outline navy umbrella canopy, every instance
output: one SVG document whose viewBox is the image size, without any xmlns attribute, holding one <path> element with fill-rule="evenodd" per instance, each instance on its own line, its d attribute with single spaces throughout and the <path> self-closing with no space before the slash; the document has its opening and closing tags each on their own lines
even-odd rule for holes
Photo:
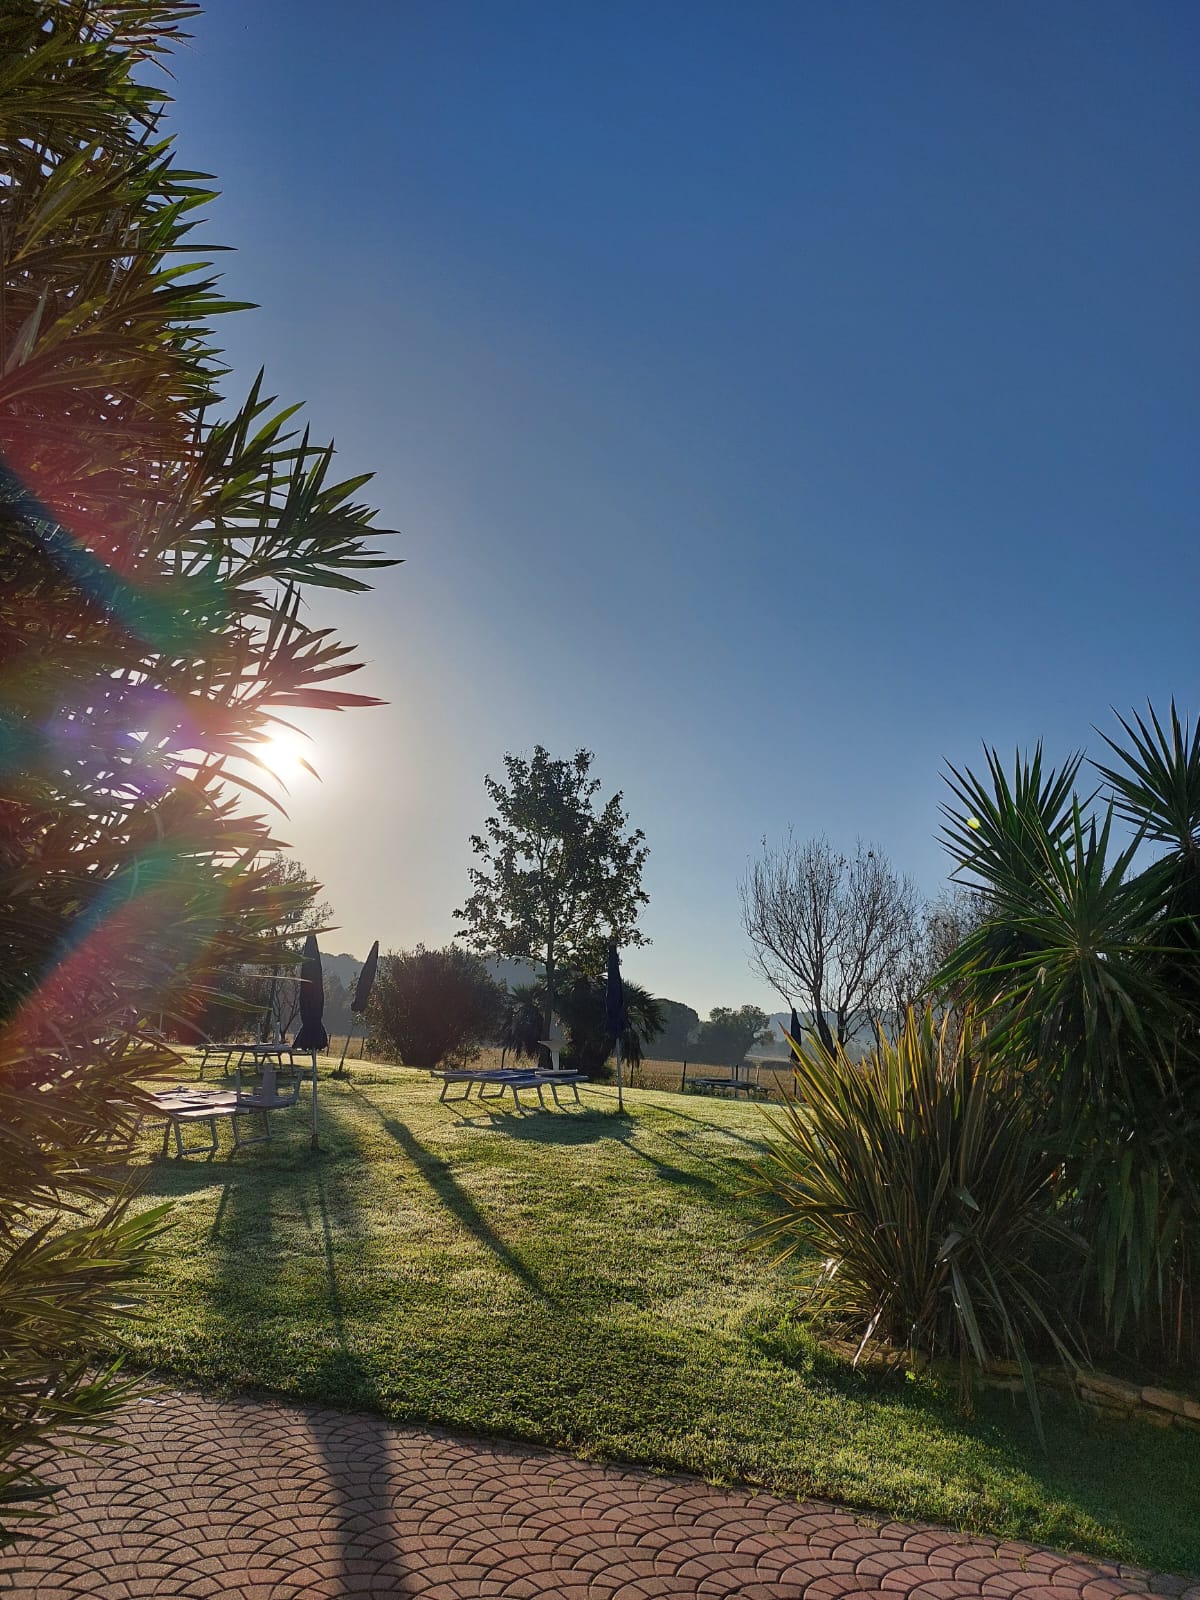
<svg viewBox="0 0 1200 1600">
<path fill-rule="evenodd" d="M 605 1001 L 607 1029 L 611 1039 L 619 1040 L 628 1028 L 628 1020 L 618 952 L 615 944 L 609 945 Z"/>
<path fill-rule="evenodd" d="M 345 1077 L 345 1060 L 351 1033 L 356 1019 L 365 1015 L 376 976 L 379 958 L 379 941 L 375 940 L 358 975 L 354 994 L 350 1007 L 352 1013 L 350 1027 L 344 1039 L 337 1075 Z M 360 1047 L 360 1060 L 365 1046 L 365 1032 Z"/>
<path fill-rule="evenodd" d="M 323 1024 L 324 996 L 322 964 L 316 936 L 310 932 L 305 941 L 300 972 L 299 1002 L 301 1027 L 294 1041 L 296 1048 L 311 1051 L 324 1050 L 328 1045 L 328 1036 Z"/>
<path fill-rule="evenodd" d="M 794 1005 L 791 1009 L 789 1031 L 790 1037 L 794 1042 L 793 1049 L 799 1046 L 802 1036 L 799 1020 Z"/>
<path fill-rule="evenodd" d="M 364 964 L 358 976 L 354 997 L 351 1006 L 351 1012 L 358 1014 L 365 1013 L 375 978 L 379 956 L 379 943 L 377 939 L 373 944 Z"/>
</svg>

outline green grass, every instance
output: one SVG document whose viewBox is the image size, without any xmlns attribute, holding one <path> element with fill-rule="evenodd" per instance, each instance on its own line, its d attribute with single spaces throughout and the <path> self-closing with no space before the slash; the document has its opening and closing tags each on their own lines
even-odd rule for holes
<svg viewBox="0 0 1200 1600">
<path fill-rule="evenodd" d="M 903 1518 L 927 1519 L 1178 1570 L 1200 1571 L 1200 1435 L 1091 1423 L 1066 1405 L 1050 1406 L 1047 1453 L 1039 1450 L 1022 1403 L 993 1395 L 973 1420 L 957 1416 L 952 1399 L 923 1382 L 891 1385 L 849 1373 L 815 1354 L 793 1319 L 794 1284 L 743 1243 L 758 1214 L 743 1193 L 747 1163 L 760 1151 L 762 1117 L 756 1106 L 653 1092 L 627 1093 L 628 1118 L 611 1116 L 612 1092 L 591 1091 L 586 1112 L 521 1116 L 477 1106 L 440 1106 L 428 1079 L 406 1070 L 354 1064 L 350 1083 L 322 1082 L 322 1153 L 310 1153 L 304 1109 L 276 1117 L 277 1139 L 236 1155 L 150 1166 L 144 1203 L 174 1199 L 176 1221 L 157 1280 L 164 1293 L 128 1341 L 136 1363 L 212 1386 L 266 1390 L 458 1430 L 527 1439 L 597 1458 L 619 1458 L 796 1495 L 819 1495 Z"/>
</svg>

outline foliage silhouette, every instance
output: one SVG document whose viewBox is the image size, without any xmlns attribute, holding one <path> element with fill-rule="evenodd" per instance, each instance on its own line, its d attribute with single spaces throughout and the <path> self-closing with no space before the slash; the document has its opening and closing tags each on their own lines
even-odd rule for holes
<svg viewBox="0 0 1200 1600">
<path fill-rule="evenodd" d="M 258 380 L 243 404 L 224 416 L 212 319 L 231 310 L 189 235 L 213 191 L 202 176 L 180 168 L 158 126 L 167 97 L 156 71 L 197 8 L 159 0 L 110 5 L 27 0 L 0 15 L 3 271 L 0 305 L 0 731 L 7 751 L 0 784 L 0 1475 L 8 1521 L 35 1507 L 39 1485 L 13 1452 L 102 1425 L 127 1391 L 117 1374 L 92 1372 L 86 1358 L 130 1307 L 163 1217 L 132 1210 L 115 1174 L 147 1104 L 144 1083 L 175 1065 L 164 1039 L 223 971 L 288 959 L 277 930 L 307 891 L 274 882 L 259 857 L 277 845 L 266 817 L 246 810 L 247 794 L 276 805 L 261 747 L 292 710 L 371 704 L 338 681 L 358 665 L 330 629 L 309 621 L 304 600 L 319 589 L 363 590 L 368 570 L 388 564 L 365 543 L 372 513 L 353 498 L 365 479 L 335 481 L 330 450 L 295 432 Z"/>
</svg>

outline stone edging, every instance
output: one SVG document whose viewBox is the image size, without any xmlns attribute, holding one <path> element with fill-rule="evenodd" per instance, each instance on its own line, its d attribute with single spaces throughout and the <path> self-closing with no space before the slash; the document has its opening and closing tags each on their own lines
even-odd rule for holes
<svg viewBox="0 0 1200 1600">
<path fill-rule="evenodd" d="M 1106 1420 L 1137 1421 L 1164 1428 L 1175 1427 L 1200 1433 L 1200 1401 L 1180 1392 L 1153 1385 L 1143 1385 L 1088 1369 L 1080 1369 L 1072 1375 L 1060 1367 L 1038 1367 L 1034 1373 L 1039 1386 L 1074 1394 L 1086 1411 Z M 1001 1359 L 971 1372 L 974 1381 L 989 1389 L 1024 1394 L 1025 1385 L 1018 1362 Z M 897 1353 L 874 1345 L 856 1362 L 860 1369 L 879 1372 L 895 1369 L 898 1363 Z M 920 1366 L 937 1378 L 958 1379 L 959 1364 L 947 1358 L 939 1358 Z M 843 1359 L 853 1362 L 859 1348 L 851 1342 L 828 1341 L 826 1346 Z"/>
</svg>

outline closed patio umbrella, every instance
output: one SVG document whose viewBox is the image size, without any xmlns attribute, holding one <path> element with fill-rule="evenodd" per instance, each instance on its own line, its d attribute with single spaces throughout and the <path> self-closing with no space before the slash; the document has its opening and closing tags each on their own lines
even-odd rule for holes
<svg viewBox="0 0 1200 1600">
<path fill-rule="evenodd" d="M 360 1044 L 360 1060 L 365 1047 L 366 1027 L 366 1015 L 378 965 L 379 955 L 379 941 L 375 940 L 359 974 L 352 1008 L 352 1012 L 363 1018 L 363 1035 Z"/>
<path fill-rule="evenodd" d="M 793 1050 L 794 1054 L 802 1038 L 799 1020 L 794 1005 L 791 1008 L 789 1031 L 790 1038 L 794 1041 Z"/>
<path fill-rule="evenodd" d="M 317 1106 L 317 1052 L 328 1046 L 328 1036 L 323 1023 L 324 999 L 323 976 L 320 952 L 315 934 L 310 933 L 305 940 L 300 972 L 299 1002 L 301 1027 L 294 1041 L 294 1048 L 312 1052 L 312 1149 L 318 1149 Z"/>
<path fill-rule="evenodd" d="M 366 1012 L 377 969 L 379 954 L 379 941 L 375 939 L 358 977 L 354 998 L 351 1004 L 351 1011 L 360 1015 Z"/>
<path fill-rule="evenodd" d="M 355 1017 L 365 1017 L 377 970 L 379 955 L 379 941 L 375 940 L 358 975 L 354 995 L 350 1007 L 352 1014 L 350 1029 L 345 1038 L 337 1072 L 339 1076 L 344 1076 L 344 1064 Z M 360 1046 L 360 1060 L 362 1055 L 362 1046 Z"/>
</svg>

